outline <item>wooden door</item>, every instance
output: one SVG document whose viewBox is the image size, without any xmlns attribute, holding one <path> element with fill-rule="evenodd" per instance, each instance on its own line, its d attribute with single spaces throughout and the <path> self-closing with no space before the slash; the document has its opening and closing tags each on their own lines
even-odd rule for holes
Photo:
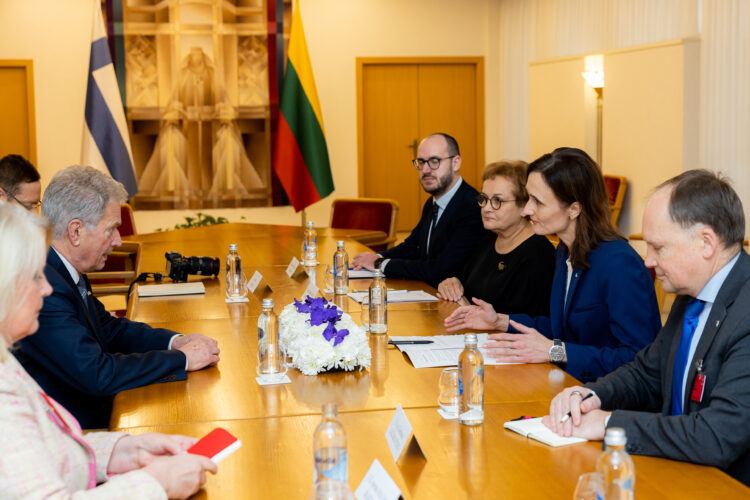
<svg viewBox="0 0 750 500">
<path fill-rule="evenodd" d="M 422 207 L 429 195 L 423 191 L 419 182 L 419 172 L 410 164 L 416 155 L 416 147 L 420 139 L 432 133 L 443 132 L 452 135 L 458 141 L 462 159 L 461 176 L 471 184 L 478 187 L 484 162 L 483 67 L 481 58 L 390 58 L 386 59 L 360 58 L 358 62 L 358 103 L 360 196 L 395 199 L 400 205 L 398 231 L 410 231 L 418 222 Z"/>
<path fill-rule="evenodd" d="M 10 154 L 20 154 L 36 165 L 36 149 L 34 95 L 32 61 L 28 60 L 0 60 L 0 157 Z"/>
</svg>

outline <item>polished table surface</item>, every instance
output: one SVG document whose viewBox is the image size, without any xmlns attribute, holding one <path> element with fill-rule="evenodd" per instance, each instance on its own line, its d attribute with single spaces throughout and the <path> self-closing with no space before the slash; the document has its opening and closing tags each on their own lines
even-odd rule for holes
<svg viewBox="0 0 750 500">
<path fill-rule="evenodd" d="M 477 428 L 467 428 L 454 421 L 444 421 L 436 412 L 440 368 L 415 369 L 406 356 L 387 344 L 387 336 L 370 336 L 372 360 L 369 370 L 306 376 L 290 368 L 291 384 L 260 387 L 255 381 L 258 318 L 262 296 L 274 297 L 277 313 L 295 297 L 300 298 L 311 279 L 323 290 L 325 263 L 331 261 L 337 239 L 346 239 L 349 256 L 367 249 L 351 237 L 359 236 L 354 230 L 319 230 L 319 266 L 290 278 L 284 272 L 292 256 L 300 256 L 302 229 L 285 226 L 231 224 L 129 237 L 141 243 L 141 272 L 163 269 L 165 251 L 175 250 L 187 255 L 218 256 L 222 262 L 230 243 L 237 243 L 248 279 L 257 269 L 265 279 L 246 304 L 225 304 L 223 271 L 218 279 L 195 277 L 206 284 L 206 295 L 158 298 L 131 298 L 128 314 L 133 319 L 185 333 L 199 332 L 217 339 L 222 351 L 219 365 L 189 374 L 186 381 L 157 384 L 124 391 L 115 398 L 110 428 L 136 432 L 159 431 L 200 436 L 219 425 L 241 438 L 244 447 L 220 465 L 219 475 L 210 479 L 198 498 L 306 498 L 312 484 L 312 434 L 320 419 L 320 406 L 327 402 L 336 402 L 349 439 L 349 481 L 353 492 L 376 457 L 408 498 L 571 498 L 578 475 L 594 469 L 601 443 L 588 443 L 555 449 L 503 429 L 502 423 L 523 414 L 544 415 L 551 397 L 576 380 L 550 364 L 491 366 L 485 368 L 485 423 Z M 637 472 L 636 491 L 639 498 L 674 498 L 748 495 L 745 487 L 717 469 L 646 457 L 634 457 Z M 435 303 L 389 304 L 389 335 L 444 335 L 443 320 L 456 306 L 442 301 Z M 428 461 L 407 455 L 394 464 L 383 435 L 398 404 L 404 408 Z M 359 322 L 362 307 L 349 298 L 326 295 Z M 435 291 L 421 282 L 387 280 L 389 287 Z M 350 289 L 366 289 L 370 280 L 351 280 Z"/>
</svg>

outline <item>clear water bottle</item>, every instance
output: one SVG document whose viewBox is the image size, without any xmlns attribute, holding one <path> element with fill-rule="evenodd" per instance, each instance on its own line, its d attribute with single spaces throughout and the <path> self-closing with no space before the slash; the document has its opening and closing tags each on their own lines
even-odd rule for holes
<svg viewBox="0 0 750 500">
<path fill-rule="evenodd" d="M 287 369 L 286 365 L 283 361 L 280 350 L 278 328 L 278 319 L 273 309 L 274 305 L 273 299 L 263 299 L 262 304 L 262 313 L 258 320 L 258 357 L 256 371 L 259 376 L 277 376 L 281 377 L 286 373 Z"/>
<path fill-rule="evenodd" d="M 242 270 L 241 259 L 236 244 L 229 244 L 229 252 L 226 259 L 226 283 L 227 287 L 226 294 L 230 300 L 240 300 L 245 297 L 247 293 L 245 287 L 244 275 Z"/>
<path fill-rule="evenodd" d="M 624 429 L 616 427 L 606 429 L 605 438 L 605 450 L 597 460 L 597 470 L 604 479 L 606 494 L 605 498 L 609 500 L 630 500 L 634 499 L 635 468 L 631 458 L 625 449 L 627 439 Z"/>
<path fill-rule="evenodd" d="M 369 287 L 369 331 L 373 334 L 382 334 L 387 332 L 387 290 L 383 272 L 379 269 L 375 269 L 373 273 L 373 279 Z"/>
<path fill-rule="evenodd" d="M 308 221 L 303 236 L 303 266 L 314 266 L 318 264 L 317 255 L 317 233 L 314 227 L 313 221 Z"/>
<path fill-rule="evenodd" d="M 459 411 L 459 422 L 464 425 L 475 426 L 483 423 L 483 386 L 484 364 L 483 357 L 477 346 L 477 339 L 476 334 L 464 334 L 465 348 L 459 356 L 458 367 Z"/>
<path fill-rule="evenodd" d="M 337 418 L 337 405 L 333 403 L 328 403 L 322 406 L 322 420 L 314 432 L 313 439 L 314 469 L 314 483 L 318 484 L 330 480 L 348 484 L 347 436 L 344 428 Z"/>
<path fill-rule="evenodd" d="M 349 279 L 348 277 L 349 261 L 348 255 L 345 249 L 344 241 L 337 241 L 337 249 L 334 255 L 333 261 L 334 285 L 334 293 L 337 295 L 345 295 L 348 293 Z"/>
</svg>

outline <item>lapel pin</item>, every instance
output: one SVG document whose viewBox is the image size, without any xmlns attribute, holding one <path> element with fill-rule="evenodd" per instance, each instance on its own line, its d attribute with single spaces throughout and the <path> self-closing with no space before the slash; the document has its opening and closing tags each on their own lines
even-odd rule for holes
<svg viewBox="0 0 750 500">
<path fill-rule="evenodd" d="M 720 320 L 716 320 L 715 326 L 718 328 L 720 323 Z"/>
</svg>

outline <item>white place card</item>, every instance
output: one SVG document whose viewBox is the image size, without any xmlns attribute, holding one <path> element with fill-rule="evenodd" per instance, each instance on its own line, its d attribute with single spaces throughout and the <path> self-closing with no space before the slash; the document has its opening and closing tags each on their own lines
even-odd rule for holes
<svg viewBox="0 0 750 500">
<path fill-rule="evenodd" d="M 251 278 L 248 282 L 246 286 L 248 290 L 252 293 L 254 293 L 258 285 L 262 279 L 262 276 L 257 269 Z"/>
<path fill-rule="evenodd" d="M 420 452 L 418 453 L 427 460 L 413 433 L 413 429 L 400 403 L 396 409 L 392 420 L 386 432 L 386 439 L 393 457 L 396 463 L 412 440 Z"/>
<path fill-rule="evenodd" d="M 302 296 L 303 301 L 306 296 L 313 298 L 314 298 L 318 295 L 319 291 L 319 289 L 313 280 L 311 280 L 308 286 L 305 290 Z"/>
<path fill-rule="evenodd" d="M 401 496 L 401 491 L 393 480 L 377 459 L 375 459 L 359 486 L 354 493 L 357 500 L 398 500 Z"/>
<path fill-rule="evenodd" d="M 291 278 L 297 270 L 300 264 L 300 262 L 294 255 L 286 269 L 286 272 L 287 276 Z"/>
</svg>

